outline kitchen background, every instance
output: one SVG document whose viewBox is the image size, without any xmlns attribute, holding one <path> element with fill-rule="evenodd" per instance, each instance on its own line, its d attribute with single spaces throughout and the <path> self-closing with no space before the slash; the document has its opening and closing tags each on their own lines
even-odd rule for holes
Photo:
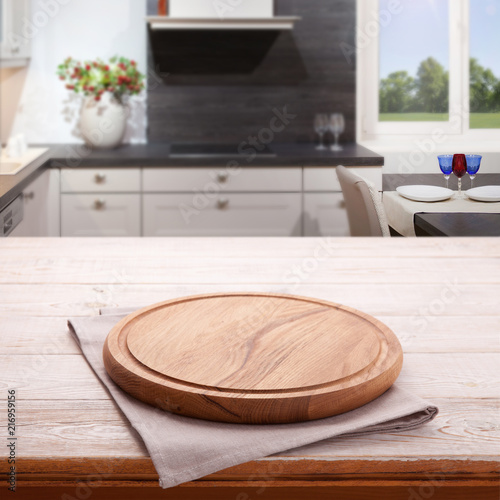
<svg viewBox="0 0 500 500">
<path fill-rule="evenodd" d="M 262 62 L 252 73 L 211 75 L 201 78 L 197 75 L 183 76 L 169 74 L 162 80 L 149 70 L 150 90 L 134 106 L 134 113 L 126 142 L 206 142 L 239 143 L 271 118 L 273 108 L 287 105 L 289 112 L 298 115 L 279 137 L 282 142 L 309 142 L 315 140 L 312 122 L 315 112 L 341 111 L 346 117 L 346 131 L 342 138 L 348 142 L 355 140 L 355 65 L 347 63 L 340 48 L 340 42 L 354 43 L 356 5 L 352 0 L 276 0 L 276 15 L 295 15 L 303 17 L 292 31 L 282 31 Z M 58 12 L 44 25 L 40 26 L 34 38 L 30 68 L 2 70 L 2 143 L 6 141 L 11 132 L 24 131 L 29 143 L 57 143 L 74 142 L 79 104 L 54 77 L 54 70 L 61 61 L 70 55 L 77 59 L 100 57 L 105 59 L 119 53 L 137 61 L 140 71 L 147 72 L 148 51 L 152 51 L 147 36 L 145 16 L 157 14 L 158 2 L 153 0 L 146 2 L 135 0 L 77 1 L 61 4 L 54 0 Z M 256 43 L 261 33 L 253 33 L 251 43 Z M 237 60 L 227 62 L 228 70 Z M 150 55 L 150 68 L 155 67 Z M 240 58 L 249 57 L 242 51 Z M 35 10 L 41 7 L 35 2 Z"/>
<path fill-rule="evenodd" d="M 55 68 L 67 56 L 82 59 L 97 57 L 107 58 L 119 53 L 137 61 L 139 70 L 148 73 L 150 89 L 131 101 L 132 113 L 124 142 L 136 143 L 164 141 L 173 142 L 239 142 L 269 121 L 271 108 L 287 105 L 297 117 L 280 135 L 281 142 L 308 142 L 317 140 L 311 123 L 316 112 L 343 112 L 346 119 L 346 130 L 342 137 L 343 142 L 355 141 L 356 68 L 354 59 L 348 63 L 342 52 L 340 43 L 354 44 L 357 3 L 353 0 L 275 0 L 275 14 L 301 16 L 293 30 L 282 32 L 256 70 L 245 75 L 226 74 L 210 75 L 200 78 L 189 75 L 169 74 L 162 79 L 155 74 L 145 19 L 145 15 L 157 13 L 158 0 L 71 0 L 32 0 L 33 35 L 30 65 L 24 68 L 0 68 L 1 98 L 0 141 L 5 144 L 9 136 L 22 131 L 30 144 L 72 143 L 79 141 L 78 120 L 80 101 L 67 91 L 54 77 Z M 413 172 L 436 172 L 434 154 L 415 159 L 415 143 L 399 143 L 370 145 L 371 149 L 385 156 L 384 173 L 407 173 L 410 164 Z M 500 153 L 486 148 L 483 172 L 500 161 Z"/>
<path fill-rule="evenodd" d="M 345 236 L 350 234 L 345 203 L 335 167 L 343 165 L 373 182 L 378 191 L 393 191 L 404 184 L 444 185 L 435 154 L 463 149 L 484 154 L 477 183 L 498 183 L 500 158 L 498 130 L 469 130 L 465 125 L 460 133 L 479 138 L 464 144 L 460 136 L 444 133 L 444 139 L 435 142 L 429 131 L 453 120 L 431 121 L 427 132 L 402 133 L 408 124 L 420 131 L 419 124 L 394 120 L 395 134 L 385 136 L 370 128 L 373 121 L 382 128 L 386 125 L 378 114 L 379 70 L 377 36 L 372 36 L 364 47 L 360 39 L 383 11 L 372 11 L 368 0 L 169 0 L 171 11 L 178 8 L 177 15 L 155 17 L 161 2 L 153 0 L 0 0 L 3 33 L 21 33 L 30 43 L 20 47 L 0 36 L 0 139 L 4 147 L 0 171 L 0 212 L 7 209 L 13 201 L 24 206 L 24 222 L 11 235 L 116 236 L 238 235 L 243 236 Z M 85 82 L 81 73 L 59 65 L 69 57 L 79 61 L 104 60 L 118 55 L 127 58 L 128 69 L 146 74 L 147 89 L 129 99 L 130 112 L 122 148 L 83 147 L 82 123 L 100 134 L 97 118 L 111 92 L 91 96 L 83 103 L 70 81 Z M 317 150 L 318 136 L 314 121 L 318 113 L 341 113 L 345 118 L 341 150 Z M 459 65 L 454 44 L 449 44 L 450 66 L 463 68 L 456 74 L 446 68 L 446 50 L 442 70 L 451 83 L 440 83 L 451 104 L 460 77 L 468 77 L 468 44 L 461 44 Z M 106 78 L 128 70 L 124 62 L 83 64 L 89 82 L 97 82 L 96 72 Z M 384 57 L 398 60 L 408 38 L 400 33 L 385 46 Z M 245 156 L 237 146 L 257 135 L 261 155 Z M 19 133 L 31 147 L 51 148 L 28 157 L 7 152 L 23 149 Z M 217 193 L 205 197 L 201 210 L 196 195 L 216 180 Z M 245 166 L 237 176 L 223 170 L 235 159 Z M 483 0 L 495 8 L 487 20 L 495 19 L 497 0 Z M 477 4 L 482 0 L 458 0 L 463 7 Z M 214 13 L 221 5 L 228 11 L 222 19 Z M 277 117 L 285 126 L 270 130 Z M 201 148 L 178 148 L 179 144 L 196 144 Z M 139 91 L 129 80 L 127 86 L 117 88 Z M 422 33 L 427 42 L 436 29 Z M 455 10 L 444 0 L 446 15 Z M 331 142 L 333 127 L 331 122 L 326 142 Z M 457 188 L 457 178 L 450 178 L 450 188 Z M 412 24 L 412 15 L 398 25 Z M 420 106 L 413 87 L 409 92 Z M 185 207 L 197 217 L 186 217 Z M 498 121 L 500 113 L 486 117 Z M 13 228 L 10 218 L 3 226 Z M 406 3 L 409 11 L 418 4 Z M 433 14 L 433 23 L 443 21 Z"/>
</svg>

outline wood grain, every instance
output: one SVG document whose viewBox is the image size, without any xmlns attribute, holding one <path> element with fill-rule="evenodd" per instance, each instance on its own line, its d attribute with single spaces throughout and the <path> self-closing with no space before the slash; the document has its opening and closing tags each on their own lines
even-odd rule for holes
<svg viewBox="0 0 500 500">
<path fill-rule="evenodd" d="M 64 317 L 98 315 L 101 308 L 114 307 L 128 307 L 135 308 L 183 296 L 215 292 L 255 292 L 257 285 L 259 291 L 269 293 L 296 293 L 337 303 L 344 303 L 374 316 L 410 316 L 410 327 L 418 331 L 432 329 L 434 317 L 454 317 L 458 311 L 461 316 L 477 317 L 499 316 L 498 298 L 500 294 L 500 283 L 484 284 L 462 284 L 458 275 L 451 281 L 438 284 L 371 284 L 366 276 L 354 283 L 311 285 L 299 279 L 292 284 L 282 282 L 274 284 L 265 283 L 258 285 L 245 283 L 246 271 L 241 269 L 242 284 L 164 284 L 128 284 L 124 283 L 108 284 L 20 284 L 0 285 L 0 314 L 26 315 L 28 309 L 33 316 Z M 451 308 L 465 300 L 468 307 Z"/>
<path fill-rule="evenodd" d="M 416 472 L 419 459 L 442 461 L 451 457 L 456 461 L 479 460 L 494 462 L 489 466 L 494 468 L 500 444 L 498 405 L 496 399 L 464 398 L 435 398 L 431 401 L 441 409 L 436 419 L 427 425 L 404 433 L 375 434 L 354 438 L 334 438 L 278 454 L 279 457 L 294 457 L 298 460 L 327 460 L 341 468 L 343 462 L 350 460 L 363 461 L 366 469 L 374 470 L 369 465 L 378 461 L 399 460 L 404 461 L 404 470 Z M 128 421 L 111 400 L 24 400 L 21 404 L 23 415 L 20 427 L 23 445 L 22 457 L 35 457 L 49 459 L 57 457 L 63 459 L 112 456 L 133 459 L 150 459 L 141 439 L 135 433 L 131 433 Z M 118 475 L 121 469 L 115 468 L 112 473 Z M 1 423 L 0 428 L 6 429 L 6 423 Z M 0 450 L 3 457 L 7 451 Z M 108 439 L 102 438 L 104 432 Z M 92 422 L 88 420 L 92 413 Z"/>
<path fill-rule="evenodd" d="M 300 238 L 256 237 L 251 239 L 251 246 L 246 238 L 227 238 L 211 237 L 197 238 L 194 245 L 192 237 L 179 237 L 167 239 L 149 238 L 134 239 L 117 237 L 112 239 L 88 237 L 83 246 L 79 238 L 10 238 L 2 241 L 2 260 L 0 266 L 4 265 L 4 258 L 19 257 L 36 261 L 39 270 L 55 264 L 85 260 L 89 255 L 89 249 L 100 248 L 93 256 L 97 263 L 102 259 L 106 260 L 116 258 L 116 264 L 119 265 L 131 258 L 131 254 L 139 251 L 142 258 L 140 268 L 147 264 L 148 259 L 188 259 L 192 257 L 216 259 L 224 257 L 229 260 L 236 258 L 261 258 L 279 260 L 283 258 L 300 258 L 311 257 L 319 249 L 331 248 L 332 254 L 327 256 L 333 259 L 344 257 L 371 257 L 375 260 L 393 257 L 405 260 L 417 257 L 421 258 L 428 257 L 434 259 L 461 257 L 479 249 L 484 257 L 500 257 L 500 246 L 494 238 L 478 238 L 473 240 L 453 239 L 445 242 L 440 239 L 407 241 L 394 239 L 379 239 L 376 244 L 377 252 L 373 252 L 374 247 L 364 238 Z M 169 262 L 168 267 L 175 267 L 182 262 Z M 93 275 L 97 283 L 98 276 Z"/>
<path fill-rule="evenodd" d="M 315 498 L 410 498 L 409 490 L 432 486 L 434 477 L 439 487 L 434 486 L 432 498 L 497 499 L 500 460 L 498 363 L 500 319 L 500 284 L 497 277 L 500 242 L 496 239 L 423 239 L 416 241 L 389 239 L 233 239 L 229 238 L 123 239 L 10 239 L 0 240 L 0 388 L 18 387 L 20 443 L 17 498 L 59 498 L 64 492 L 74 499 L 92 475 L 103 488 L 91 488 L 92 498 L 132 498 L 143 495 L 146 486 L 150 497 L 185 498 L 238 498 L 239 493 L 248 493 L 249 498 L 303 498 L 306 494 Z M 154 467 L 141 441 L 96 378 L 65 329 L 67 317 L 96 315 L 100 307 L 136 307 L 187 295 L 218 292 L 255 291 L 298 294 L 357 307 L 387 324 L 398 336 L 405 352 L 405 364 L 397 383 L 441 408 L 438 417 L 426 426 L 401 434 L 384 434 L 329 440 L 234 467 L 166 492 L 159 490 Z M 304 273 L 297 282 L 288 283 L 283 279 L 294 266 Z M 330 251 L 316 268 L 309 267 L 325 244 Z M 157 277 L 151 271 L 151 261 L 157 266 Z M 2 459 L 2 480 L 6 471 Z"/>
<path fill-rule="evenodd" d="M 447 317 L 432 316 L 431 328 L 421 328 L 420 324 L 415 324 L 415 318 L 410 316 L 381 316 L 377 318 L 398 334 L 398 338 L 405 352 L 409 353 L 418 352 L 440 353 L 473 352 L 500 352 L 500 338 L 498 334 L 500 327 L 500 317 L 496 316 L 487 317 L 483 316 L 478 317 L 456 315 Z M 67 322 L 66 317 L 41 317 L 17 316 L 13 317 L 7 314 L 0 314 L 0 352 L 4 354 L 17 355 L 27 354 L 32 355 L 44 355 L 75 354 L 80 356 L 81 350 L 72 337 L 68 335 Z M 470 343 L 470 332 L 475 329 L 474 344 Z"/>
<path fill-rule="evenodd" d="M 247 272 L 247 282 L 252 284 L 277 283 L 284 280 L 293 281 L 300 279 L 296 272 L 302 263 L 298 259 L 281 257 L 279 267 L 276 257 L 267 257 L 254 264 L 247 257 L 213 258 L 210 267 L 206 267 L 206 257 L 185 257 L 165 273 L 164 256 L 150 256 L 139 269 L 134 258 L 121 259 L 120 267 L 116 266 L 116 256 L 94 258 L 88 255 L 82 256 L 78 261 L 62 256 L 49 262 L 43 258 L 16 254 L 4 255 L 5 272 L 0 276 L 0 284 L 37 284 L 47 282 L 70 284 L 75 282 L 93 284 L 97 279 L 100 284 L 145 284 L 212 283 L 214 275 L 219 275 L 219 283 L 238 284 L 239 270 L 245 268 Z M 472 261 L 467 269 L 463 268 L 461 256 L 413 257 L 411 268 L 406 259 L 367 256 L 354 258 L 346 256 L 338 256 L 325 259 L 321 252 L 322 273 L 315 273 L 308 277 L 308 282 L 316 284 L 367 282 L 368 276 L 371 283 L 396 284 L 409 282 L 430 284 L 451 281 L 460 276 L 461 283 L 497 283 L 500 279 L 500 257 L 482 257 L 483 262 L 478 260 Z M 360 276 L 359 265 L 366 271 Z M 421 272 L 425 267 L 431 277 Z M 282 266 L 289 271 L 283 275 Z M 447 259 L 447 266 L 441 265 Z"/>
<path fill-rule="evenodd" d="M 411 391 L 421 397 L 430 399 L 439 397 L 446 398 L 496 398 L 500 392 L 500 381 L 491 376 L 498 365 L 498 353 L 459 353 L 451 355 L 447 353 L 405 353 L 405 363 L 397 382 L 400 387 Z M 24 355 L 22 356 L 0 356 L 0 387 L 15 386 L 23 391 L 23 398 L 34 401 L 42 401 L 48 399 L 81 400 L 109 399 L 109 396 L 81 355 L 60 355 L 54 356 Z M 456 363 L 464 367 L 461 373 L 456 373 Z"/>
<path fill-rule="evenodd" d="M 286 423 L 318 419 L 352 410 L 371 401 L 387 390 L 397 377 L 402 367 L 402 350 L 397 338 L 386 326 L 365 314 L 348 307 L 308 298 L 273 294 L 239 294 L 206 295 L 177 299 L 150 306 L 126 317 L 112 329 L 105 342 L 103 356 L 106 369 L 115 382 L 136 398 L 174 413 L 211 420 L 238 423 Z"/>
</svg>

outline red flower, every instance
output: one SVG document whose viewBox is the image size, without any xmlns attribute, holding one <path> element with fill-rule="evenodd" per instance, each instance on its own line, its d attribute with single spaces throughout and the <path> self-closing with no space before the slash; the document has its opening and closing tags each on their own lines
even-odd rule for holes
<svg viewBox="0 0 500 500">
<path fill-rule="evenodd" d="M 110 69 L 108 65 L 105 65 L 104 68 L 105 71 L 109 71 Z"/>
<path fill-rule="evenodd" d="M 76 87 L 75 86 L 70 84 L 67 84 L 66 87 L 67 89 L 72 90 Z"/>
<path fill-rule="evenodd" d="M 85 67 L 85 68 L 88 72 L 89 70 L 90 72 L 91 66 L 87 64 Z"/>
<path fill-rule="evenodd" d="M 88 89 L 89 91 L 93 92 L 95 89 L 95 87 L 93 86 L 89 86 Z"/>
<path fill-rule="evenodd" d="M 95 101 L 100 101 L 101 99 L 101 97 L 100 96 L 96 96 L 95 99 Z"/>
<path fill-rule="evenodd" d="M 59 80 L 65 80 L 65 77 L 63 76 L 58 77 L 61 79 Z"/>
<path fill-rule="evenodd" d="M 136 66 L 136 64 L 135 60 L 131 60 L 130 63 L 132 66 Z"/>
</svg>

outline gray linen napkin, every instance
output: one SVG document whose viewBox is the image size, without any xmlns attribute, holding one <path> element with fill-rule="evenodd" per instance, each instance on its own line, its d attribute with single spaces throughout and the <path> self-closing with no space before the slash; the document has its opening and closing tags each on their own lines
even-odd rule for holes
<svg viewBox="0 0 500 500">
<path fill-rule="evenodd" d="M 99 317 L 75 318 L 68 322 L 70 329 L 88 362 L 130 422 L 142 438 L 158 473 L 161 487 L 166 488 L 199 478 L 232 466 L 337 436 L 357 436 L 370 433 L 407 431 L 432 420 L 438 414 L 438 408 L 395 385 L 377 399 L 362 407 L 344 414 L 310 422 L 272 425 L 252 425 L 220 423 L 175 415 L 153 407 L 131 397 L 112 381 L 105 370 L 102 358 L 102 351 L 105 338 L 113 326 L 126 315 L 138 309 L 105 309 Z"/>
</svg>

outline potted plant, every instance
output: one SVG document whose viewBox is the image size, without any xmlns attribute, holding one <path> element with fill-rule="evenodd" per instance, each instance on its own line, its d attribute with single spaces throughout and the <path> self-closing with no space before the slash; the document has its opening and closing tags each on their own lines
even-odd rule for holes
<svg viewBox="0 0 500 500">
<path fill-rule="evenodd" d="M 80 122 L 81 131 L 86 143 L 93 148 L 104 149 L 114 148 L 121 144 L 125 132 L 128 115 L 128 107 L 127 102 L 129 97 L 140 94 L 144 88 L 144 76 L 137 68 L 136 62 L 122 57 L 111 57 L 107 63 L 100 59 L 81 62 L 70 57 L 58 66 L 57 73 L 60 79 L 66 82 L 66 88 L 84 97 L 81 113 Z"/>
</svg>

